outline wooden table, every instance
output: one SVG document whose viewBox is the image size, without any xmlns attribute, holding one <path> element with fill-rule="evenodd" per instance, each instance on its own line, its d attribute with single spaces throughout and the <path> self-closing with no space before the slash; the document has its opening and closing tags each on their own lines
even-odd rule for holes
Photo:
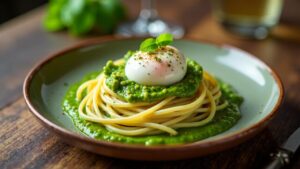
<svg viewBox="0 0 300 169">
<path fill-rule="evenodd" d="M 254 138 L 230 150 L 200 158 L 173 162 L 152 162 L 132 161 L 110 158 L 90 153 L 66 144 L 39 124 L 27 109 L 21 94 L 23 80 L 25 75 L 35 62 L 47 55 L 85 39 L 74 38 L 64 32 L 56 33 L 47 33 L 40 27 L 44 11 L 44 7 L 38 9 L 5 24 L 0 27 L 0 83 L 1 87 L 0 94 L 0 168 L 100 168 L 200 168 L 261 168 L 271 151 L 279 144 L 283 143 L 287 138 L 300 124 L 300 28 L 282 23 L 274 31 L 270 38 L 260 41 L 240 39 L 224 31 L 215 21 L 210 12 L 208 1 L 202 0 L 195 0 L 183 1 L 177 0 L 170 3 L 166 1 L 160 1 L 158 6 L 161 16 L 186 27 L 188 36 L 220 43 L 234 45 L 255 55 L 264 61 L 276 70 L 282 78 L 285 88 L 285 100 L 277 115 L 266 129 Z M 127 0 L 131 17 L 138 14 L 138 1 Z M 291 168 L 300 168 L 300 157 L 298 152 Z"/>
</svg>

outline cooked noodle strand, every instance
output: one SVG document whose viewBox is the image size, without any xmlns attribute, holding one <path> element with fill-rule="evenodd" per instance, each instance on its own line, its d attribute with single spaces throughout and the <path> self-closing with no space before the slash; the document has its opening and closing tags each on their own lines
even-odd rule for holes
<svg viewBox="0 0 300 169">
<path fill-rule="evenodd" d="M 145 135 L 163 133 L 168 133 L 175 136 L 177 133 L 176 129 L 188 127 L 196 127 L 204 125 L 210 122 L 214 118 L 216 111 L 226 108 L 228 104 L 227 102 L 221 102 L 220 98 L 222 94 L 217 82 L 213 76 L 205 72 L 202 81 L 198 90 L 192 98 L 186 98 L 168 97 L 159 101 L 153 102 L 149 102 L 129 103 L 123 100 L 113 91 L 106 86 L 105 81 L 105 77 L 102 73 L 96 78 L 88 81 L 79 86 L 76 95 L 77 98 L 80 102 L 78 110 L 80 117 L 88 121 L 99 123 L 104 126 L 107 130 L 124 135 L 133 136 Z M 115 64 L 122 64 L 122 60 L 117 60 Z"/>
</svg>

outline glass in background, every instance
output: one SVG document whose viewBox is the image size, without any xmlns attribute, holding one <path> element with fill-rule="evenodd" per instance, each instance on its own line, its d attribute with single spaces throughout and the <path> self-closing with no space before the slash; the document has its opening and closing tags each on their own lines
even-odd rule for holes
<svg viewBox="0 0 300 169">
<path fill-rule="evenodd" d="M 283 0 L 213 0 L 213 11 L 217 19 L 225 29 L 229 30 L 229 31 L 245 37 L 259 39 L 264 39 L 268 35 L 270 30 L 278 23 L 282 8 Z"/>
<path fill-rule="evenodd" d="M 116 33 L 120 35 L 127 36 L 157 36 L 162 33 L 166 33 L 167 32 L 173 34 L 175 38 L 179 38 L 183 36 L 184 34 L 184 30 L 181 26 L 170 23 L 159 18 L 158 13 L 155 7 L 155 0 L 141 0 L 141 10 L 138 18 L 134 21 L 122 24 L 119 26 Z"/>
</svg>

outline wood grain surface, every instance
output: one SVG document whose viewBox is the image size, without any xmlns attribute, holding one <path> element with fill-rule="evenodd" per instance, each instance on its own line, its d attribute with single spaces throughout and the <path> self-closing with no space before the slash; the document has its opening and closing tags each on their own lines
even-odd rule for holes
<svg viewBox="0 0 300 169">
<path fill-rule="evenodd" d="M 278 145 L 283 143 L 287 138 L 300 124 L 300 26 L 282 22 L 277 26 L 270 37 L 261 41 L 242 39 L 224 31 L 216 22 L 211 14 L 208 1 L 202 0 L 192 0 L 182 1 L 178 0 L 170 2 L 166 1 L 159 1 L 158 6 L 161 16 L 174 22 L 184 25 L 187 29 L 187 35 L 201 39 L 236 46 L 253 54 L 263 60 L 277 71 L 283 80 L 286 94 L 284 103 L 276 116 L 267 128 L 254 138 L 230 150 L 200 158 L 180 161 L 153 162 L 133 161 L 109 158 L 84 151 L 66 144 L 39 124 L 27 109 L 21 94 L 21 87 L 26 73 L 36 62 L 45 56 L 89 37 L 81 38 L 74 38 L 64 32 L 54 33 L 46 33 L 41 26 L 44 10 L 44 6 L 24 16 L 5 24 L 0 27 L 0 101 L 0 169 L 12 168 L 10 169 L 20 168 L 117 168 L 176 168 L 180 169 L 209 168 L 215 169 L 236 168 L 249 169 L 262 167 L 268 158 L 268 154 Z M 138 0 L 125 1 L 129 8 L 129 14 L 133 16 L 137 15 Z M 289 168 L 295 169 L 300 168 L 300 157 L 298 152 Z"/>
</svg>

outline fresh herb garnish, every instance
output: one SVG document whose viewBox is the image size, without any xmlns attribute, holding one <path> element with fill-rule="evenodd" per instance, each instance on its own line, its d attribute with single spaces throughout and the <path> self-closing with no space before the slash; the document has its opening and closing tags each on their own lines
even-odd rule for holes
<svg viewBox="0 0 300 169">
<path fill-rule="evenodd" d="M 172 43 L 173 42 L 173 38 L 172 34 L 167 33 L 159 35 L 156 39 L 150 38 L 147 39 L 142 42 L 140 46 L 140 50 L 144 52 L 150 52 L 155 50 L 159 48 L 160 47 L 168 45 Z"/>
<path fill-rule="evenodd" d="M 156 40 L 152 38 L 149 38 L 145 40 L 141 43 L 140 48 L 141 51 L 148 52 L 153 51 L 158 48 L 158 45 L 156 44 Z"/>
<path fill-rule="evenodd" d="M 165 46 L 171 44 L 173 42 L 173 38 L 172 34 L 167 33 L 159 35 L 156 39 L 156 44 L 159 46 Z"/>
<path fill-rule="evenodd" d="M 123 3 L 119 0 L 50 0 L 49 3 L 44 22 L 44 26 L 46 30 L 51 31 L 58 31 L 67 28 L 71 34 L 76 35 L 82 35 L 89 32 L 94 31 L 101 33 L 112 33 L 115 27 L 121 20 L 125 18 L 125 9 Z"/>
</svg>

